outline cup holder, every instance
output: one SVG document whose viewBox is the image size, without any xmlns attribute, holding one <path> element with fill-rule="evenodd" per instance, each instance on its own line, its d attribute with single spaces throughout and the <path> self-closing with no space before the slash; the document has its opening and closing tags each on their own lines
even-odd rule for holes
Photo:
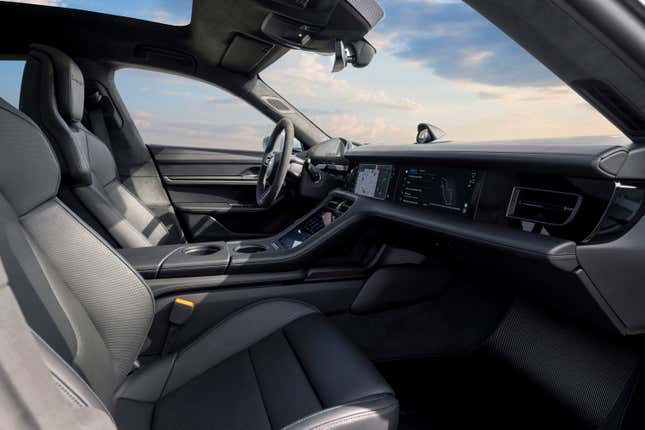
<svg viewBox="0 0 645 430">
<path fill-rule="evenodd" d="M 237 253 L 246 254 L 254 254 L 262 252 L 267 251 L 267 247 L 260 245 L 243 245 L 235 249 L 236 254 Z"/>
<path fill-rule="evenodd" d="M 216 254 L 220 251 L 220 248 L 215 246 L 192 246 L 184 249 L 183 253 L 186 255 L 195 256 L 204 256 Z"/>
</svg>

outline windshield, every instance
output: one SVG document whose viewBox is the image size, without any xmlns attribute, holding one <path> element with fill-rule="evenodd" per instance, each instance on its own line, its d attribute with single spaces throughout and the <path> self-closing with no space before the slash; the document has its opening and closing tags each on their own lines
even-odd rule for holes
<svg viewBox="0 0 645 430">
<path fill-rule="evenodd" d="M 342 137 L 365 143 L 405 144 L 414 142 L 418 123 L 431 123 L 443 129 L 450 140 L 483 140 L 612 135 L 620 134 L 616 128 L 552 73 L 487 20 L 461 1 L 449 0 L 381 0 L 387 16 L 366 38 L 379 50 L 371 64 L 362 69 L 350 67 L 337 74 L 331 74 L 331 57 L 293 50 L 263 74 L 263 79 L 331 136 Z"/>
</svg>

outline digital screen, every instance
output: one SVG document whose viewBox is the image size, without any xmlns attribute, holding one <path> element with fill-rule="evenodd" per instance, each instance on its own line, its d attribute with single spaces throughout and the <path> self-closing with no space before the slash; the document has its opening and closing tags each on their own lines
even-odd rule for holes
<svg viewBox="0 0 645 430">
<path fill-rule="evenodd" d="M 470 202 L 474 188 L 479 179 L 479 171 L 467 169 L 440 167 L 432 168 L 424 168 L 410 167 L 403 169 L 402 173 L 399 200 L 404 205 L 420 207 L 438 207 L 466 214 L 468 213 Z"/>
<path fill-rule="evenodd" d="M 331 211 L 323 210 L 317 213 L 303 222 L 279 240 L 280 247 L 288 249 L 293 249 L 303 244 L 307 239 L 335 221 L 336 217 Z"/>
<path fill-rule="evenodd" d="M 390 165 L 360 164 L 358 170 L 354 191 L 357 194 L 382 200 L 386 199 L 393 173 L 393 167 Z"/>
</svg>

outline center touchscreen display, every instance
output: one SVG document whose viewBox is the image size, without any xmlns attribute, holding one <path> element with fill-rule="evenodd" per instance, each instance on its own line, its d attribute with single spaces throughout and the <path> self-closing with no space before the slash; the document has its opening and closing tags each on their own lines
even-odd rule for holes
<svg viewBox="0 0 645 430">
<path fill-rule="evenodd" d="M 464 214 L 468 214 L 474 189 L 479 179 L 479 172 L 475 170 L 445 167 L 409 167 L 403 169 L 401 175 L 401 185 L 399 195 L 399 201 L 404 205 L 422 207 L 439 207 Z"/>
<path fill-rule="evenodd" d="M 354 190 L 354 193 L 357 194 L 382 200 L 386 199 L 393 175 L 394 170 L 392 165 L 364 164 L 359 164 Z"/>
</svg>

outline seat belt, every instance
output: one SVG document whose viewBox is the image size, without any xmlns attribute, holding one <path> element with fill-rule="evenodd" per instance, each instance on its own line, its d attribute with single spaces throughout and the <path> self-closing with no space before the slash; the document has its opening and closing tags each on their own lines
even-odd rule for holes
<svg viewBox="0 0 645 430">
<path fill-rule="evenodd" d="M 193 313 L 195 306 L 195 302 L 180 298 L 176 298 L 174 300 L 169 318 L 169 323 L 170 325 L 167 333 L 162 351 L 162 355 L 166 355 L 172 351 L 174 346 L 178 330 L 182 326 L 189 320 Z"/>
<path fill-rule="evenodd" d="M 31 330 L 27 324 L 13 293 L 7 283 L 7 278 L 0 260 L 0 346 L 0 416 L 2 428 L 47 430 L 51 429 L 116 430 L 115 424 L 106 412 L 95 408 L 76 405 L 65 399 L 55 385 L 52 377 L 44 362 Z"/>
<path fill-rule="evenodd" d="M 92 132 L 108 146 L 108 148 L 112 149 L 111 141 L 107 127 L 102 107 L 104 98 L 98 90 L 86 95 L 86 103 L 88 107 L 87 113 L 90 126 Z"/>
</svg>

